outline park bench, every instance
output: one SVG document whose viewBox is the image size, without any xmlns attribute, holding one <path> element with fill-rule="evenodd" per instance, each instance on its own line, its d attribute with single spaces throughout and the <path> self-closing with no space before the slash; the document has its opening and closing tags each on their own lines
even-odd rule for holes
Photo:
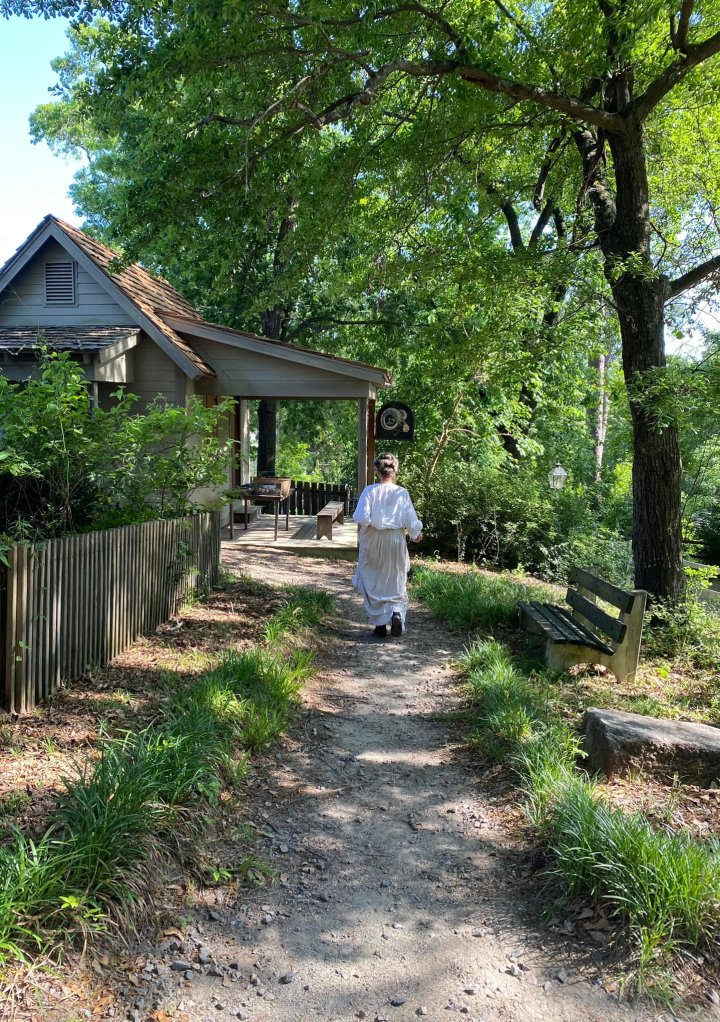
<svg viewBox="0 0 720 1022">
<path fill-rule="evenodd" d="M 332 540 L 333 536 L 332 534 L 333 524 L 336 522 L 341 525 L 344 523 L 344 516 L 345 506 L 343 501 L 330 501 L 318 512 L 317 516 L 316 539 L 326 538 Z"/>
<path fill-rule="evenodd" d="M 521 626 L 528 631 L 547 635 L 545 662 L 549 670 L 561 672 L 577 664 L 604 664 L 622 683 L 634 681 L 639 655 L 647 593 L 643 590 L 625 591 L 585 569 L 572 570 L 566 597 L 568 607 L 534 601 L 519 604 Z M 606 612 L 597 603 L 598 598 L 619 610 L 619 617 Z"/>
</svg>

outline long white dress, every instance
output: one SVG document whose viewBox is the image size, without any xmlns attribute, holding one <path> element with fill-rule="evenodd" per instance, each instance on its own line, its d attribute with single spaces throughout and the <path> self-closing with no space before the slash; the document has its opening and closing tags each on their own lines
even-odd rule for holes
<svg viewBox="0 0 720 1022">
<path fill-rule="evenodd" d="M 405 488 L 393 483 L 377 483 L 365 487 L 359 498 L 353 519 L 359 526 L 359 543 L 358 562 L 352 583 L 362 597 L 369 622 L 372 626 L 388 625 L 395 611 L 400 614 L 404 630 L 408 601 L 406 587 L 407 572 L 410 564 L 406 541 L 406 531 L 413 540 L 421 534 L 423 526 L 416 513 L 409 494 Z"/>
</svg>

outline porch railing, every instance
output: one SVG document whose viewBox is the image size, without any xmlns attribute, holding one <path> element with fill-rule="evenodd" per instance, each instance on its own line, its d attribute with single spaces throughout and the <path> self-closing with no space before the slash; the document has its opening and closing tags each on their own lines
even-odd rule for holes
<svg viewBox="0 0 720 1022">
<path fill-rule="evenodd" d="M 348 484 L 317 482 L 304 482 L 292 481 L 291 485 L 294 490 L 289 499 L 289 509 L 291 515 L 316 515 L 328 501 L 344 501 L 347 515 L 354 510 L 355 502 L 355 490 Z"/>
</svg>

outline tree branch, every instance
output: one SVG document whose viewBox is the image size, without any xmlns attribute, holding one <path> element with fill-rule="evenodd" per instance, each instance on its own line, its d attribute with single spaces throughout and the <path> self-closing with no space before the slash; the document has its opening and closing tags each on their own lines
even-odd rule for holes
<svg viewBox="0 0 720 1022">
<path fill-rule="evenodd" d="M 525 248 L 518 216 L 512 202 L 506 198 L 499 203 L 499 208 L 505 217 L 509 232 L 511 244 L 514 251 L 519 251 Z M 479 183 L 483 183 L 486 193 L 493 197 L 499 197 L 501 193 L 499 188 L 491 182 L 482 182 L 479 174 L 476 174 L 476 179 Z"/>
<path fill-rule="evenodd" d="M 685 43 L 683 56 L 668 66 L 650 85 L 643 94 L 631 101 L 623 112 L 623 116 L 634 116 L 643 121 L 669 92 L 686 77 L 691 70 L 711 57 L 720 52 L 720 31 L 702 43 L 693 45 Z"/>
<path fill-rule="evenodd" d="M 538 217 L 532 231 L 529 244 L 532 248 L 539 241 L 554 211 L 555 204 L 553 198 L 547 200 Z"/>
<path fill-rule="evenodd" d="M 695 286 L 707 278 L 720 272 L 720 255 L 716 255 L 690 270 L 673 281 L 668 282 L 666 294 L 666 301 L 673 298 Z"/>
<path fill-rule="evenodd" d="M 681 8 L 680 18 L 675 32 L 674 47 L 679 51 L 683 53 L 687 53 L 687 39 L 690 19 L 694 6 L 694 0 L 683 0 Z"/>
</svg>

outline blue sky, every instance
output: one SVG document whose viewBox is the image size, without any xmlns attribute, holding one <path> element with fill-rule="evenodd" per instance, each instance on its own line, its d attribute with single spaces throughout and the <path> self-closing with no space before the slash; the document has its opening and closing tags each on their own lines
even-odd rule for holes
<svg viewBox="0 0 720 1022">
<path fill-rule="evenodd" d="M 67 194 L 75 170 L 79 164 L 54 156 L 44 143 L 32 145 L 29 134 L 28 117 L 37 105 L 49 99 L 48 89 L 56 81 L 49 62 L 68 48 L 65 34 L 67 23 L 60 19 L 47 20 L 14 18 L 6 20 L 0 18 L 0 95 L 4 96 L 0 110 L 0 138 L 3 142 L 0 163 L 0 266 L 48 212 L 74 223 L 80 223 Z"/>
</svg>

